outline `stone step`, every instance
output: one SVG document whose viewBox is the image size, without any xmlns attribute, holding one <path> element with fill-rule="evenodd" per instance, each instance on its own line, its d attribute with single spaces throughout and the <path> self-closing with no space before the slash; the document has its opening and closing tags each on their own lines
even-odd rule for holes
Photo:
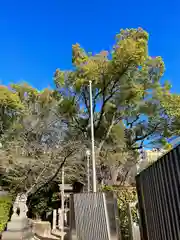
<svg viewBox="0 0 180 240">
<path fill-rule="evenodd" d="M 3 232 L 1 238 L 3 240 L 18 240 L 22 239 L 27 240 L 31 240 L 33 236 L 32 232 L 25 232 L 15 231 L 17 232 L 9 231 L 5 231 L 7 232 Z"/>
<path fill-rule="evenodd" d="M 40 236 L 36 234 L 34 236 L 34 240 L 58 240 L 62 239 L 53 235 L 45 236 Z"/>
<path fill-rule="evenodd" d="M 66 235 L 66 232 L 61 232 L 60 230 L 56 229 L 55 229 L 51 231 L 52 235 L 57 236 L 55 237 L 60 237 L 61 240 L 61 236 L 62 237 Z"/>
</svg>

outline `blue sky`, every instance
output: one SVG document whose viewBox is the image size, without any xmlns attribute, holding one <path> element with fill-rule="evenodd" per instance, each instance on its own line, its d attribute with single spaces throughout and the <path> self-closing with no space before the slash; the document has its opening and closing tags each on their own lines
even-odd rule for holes
<svg viewBox="0 0 180 240">
<path fill-rule="evenodd" d="M 0 0 L 0 81 L 5 84 L 24 80 L 39 88 L 48 87 L 52 82 L 53 73 L 56 68 L 67 69 L 71 69 L 71 45 L 77 42 L 81 44 L 86 50 L 96 52 L 103 50 L 110 49 L 114 40 L 114 36 L 121 28 L 142 27 L 150 33 L 149 49 L 150 55 L 155 56 L 159 55 L 163 57 L 167 68 L 164 78 L 170 80 L 173 85 L 173 91 L 180 93 L 180 86 L 179 82 L 180 74 L 180 17 L 179 13 L 180 5 L 177 0 L 172 1 L 164 0 L 152 0 L 149 2 L 143 0 L 137 1 L 103 0 L 90 1 L 76 0 L 69 0 L 64 1 L 60 0 L 25 0 Z"/>
</svg>

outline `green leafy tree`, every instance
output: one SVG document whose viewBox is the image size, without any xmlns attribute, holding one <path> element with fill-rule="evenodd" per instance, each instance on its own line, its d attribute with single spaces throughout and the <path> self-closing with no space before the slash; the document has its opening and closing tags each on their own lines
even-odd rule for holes
<svg viewBox="0 0 180 240">
<path fill-rule="evenodd" d="M 83 135 L 86 139 L 90 139 L 90 112 L 89 89 L 89 81 L 92 81 L 93 110 L 94 114 L 94 128 L 96 151 L 96 157 L 102 159 L 101 154 L 106 151 L 108 143 L 112 142 L 113 148 L 115 148 L 114 136 L 117 132 L 121 132 L 121 149 L 117 145 L 115 151 L 120 153 L 134 150 L 135 152 L 144 146 L 145 142 L 152 145 L 162 144 L 171 134 L 169 118 L 162 103 L 163 96 L 169 94 L 170 86 L 168 82 L 162 85 L 160 82 L 165 70 L 164 63 L 161 57 L 152 57 L 148 55 L 148 33 L 141 28 L 136 29 L 128 29 L 122 30 L 116 36 L 114 45 L 111 51 L 102 51 L 97 54 L 88 53 L 78 44 L 72 45 L 72 62 L 74 66 L 73 70 L 65 72 L 57 69 L 54 75 L 54 79 L 56 86 L 56 94 L 63 99 L 60 105 L 60 113 L 66 115 L 69 126 L 77 128 L 79 132 L 78 136 Z M 101 162 L 100 165 L 105 164 Z"/>
<path fill-rule="evenodd" d="M 11 125 L 12 127 L 12 125 L 17 118 L 20 117 L 24 109 L 24 107 L 17 93 L 12 91 L 12 90 L 5 86 L 1 85 L 0 86 L 0 137 L 4 132 L 8 130 Z"/>
<path fill-rule="evenodd" d="M 61 182 L 61 170 L 63 165 L 65 167 L 66 177 L 66 181 L 69 183 L 76 179 L 81 179 L 84 173 L 83 153 L 85 152 L 83 144 L 73 137 L 73 134 L 70 134 L 63 116 L 61 116 L 58 110 L 61 99 L 55 96 L 54 92 L 49 89 L 38 91 L 27 84 L 24 83 L 11 85 L 10 91 L 18 97 L 19 101 L 23 107 L 23 111 L 20 117 L 16 117 L 11 125 L 6 130 L 1 137 L 2 148 L 0 150 L 0 160 L 1 178 L 4 186 L 14 194 L 21 192 L 25 192 L 29 197 L 29 199 L 42 199 L 44 194 L 48 195 L 48 192 L 53 182 Z M 29 204 L 33 204 L 31 200 Z"/>
<path fill-rule="evenodd" d="M 55 81 L 58 92 L 65 98 L 62 102 L 63 111 L 71 114 L 82 130 L 88 132 L 88 127 L 90 115 L 89 93 L 89 89 L 88 85 L 90 80 L 92 81 L 93 91 L 93 98 L 95 118 L 95 134 L 96 138 L 100 134 L 101 141 L 108 138 L 111 132 L 112 127 L 125 120 L 130 128 L 136 127 L 133 130 L 135 135 L 132 140 L 131 146 L 138 147 L 133 145 L 137 142 L 145 139 L 159 130 L 159 126 L 155 120 L 158 115 L 158 120 L 163 117 L 160 113 L 158 106 L 163 92 L 167 91 L 169 86 L 165 85 L 161 87 L 160 80 L 164 72 L 164 64 L 160 56 L 153 58 L 148 55 L 148 34 L 142 29 L 129 29 L 123 30 L 117 35 L 115 44 L 111 52 L 103 51 L 101 53 L 94 55 L 89 54 L 77 44 L 73 46 L 73 62 L 75 70 L 67 73 L 57 70 L 55 74 Z M 81 111 L 83 115 L 83 120 L 78 118 Z M 105 127 L 102 131 L 103 123 Z M 143 115 L 146 119 L 142 120 Z"/>
<path fill-rule="evenodd" d="M 12 197 L 10 196 L 0 196 L 0 233 L 4 230 L 9 219 L 9 215 L 10 209 L 12 205 Z"/>
<path fill-rule="evenodd" d="M 179 132 L 180 126 L 180 95 L 178 94 L 166 94 L 162 100 L 161 104 L 162 104 L 166 112 L 167 117 L 168 116 L 170 124 L 170 133 L 173 133 L 174 136 L 179 136 L 180 134 L 180 130 Z"/>
</svg>

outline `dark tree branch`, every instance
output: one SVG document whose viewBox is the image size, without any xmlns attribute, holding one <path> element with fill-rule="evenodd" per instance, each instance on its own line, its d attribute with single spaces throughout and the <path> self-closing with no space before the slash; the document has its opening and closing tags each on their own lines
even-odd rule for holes
<svg viewBox="0 0 180 240">
<path fill-rule="evenodd" d="M 86 85 L 84 88 L 84 91 L 82 91 L 82 94 L 84 101 L 86 107 L 89 115 L 89 119 L 90 117 L 90 107 L 88 103 L 88 97 L 86 96 L 86 92 L 88 92 L 87 87 Z"/>
<path fill-rule="evenodd" d="M 161 123 L 157 123 L 152 130 L 147 133 L 144 135 L 140 137 L 135 136 L 137 137 L 135 138 L 132 145 L 139 141 L 141 141 L 141 144 L 140 145 L 136 147 L 132 147 L 132 150 L 136 150 L 141 149 L 143 148 L 143 144 L 146 138 L 153 134 L 154 132 L 155 134 L 155 132 L 160 124 Z"/>
<path fill-rule="evenodd" d="M 32 195 L 35 195 L 51 183 L 57 176 L 64 165 L 68 157 L 70 157 L 74 151 L 75 150 L 73 150 L 69 152 L 64 158 L 62 162 L 57 169 L 53 176 L 49 179 L 42 185 L 33 193 L 31 191 L 31 195 L 30 193 L 29 197 L 32 197 Z"/>
<path fill-rule="evenodd" d="M 135 136 L 137 137 L 134 139 L 134 143 L 135 142 L 143 140 L 154 133 L 157 129 L 160 124 L 161 123 L 157 123 L 153 128 L 153 129 L 144 135 L 140 137 Z"/>
<path fill-rule="evenodd" d="M 98 92 L 95 96 L 93 102 L 93 113 L 95 113 L 96 105 L 97 105 L 96 102 L 97 98 L 101 95 L 102 91 L 101 89 L 99 92 L 98 90 Z"/>
<path fill-rule="evenodd" d="M 143 148 L 144 147 L 140 145 L 140 146 L 135 147 L 131 147 L 131 150 L 139 150 Z"/>
<path fill-rule="evenodd" d="M 104 110 L 106 105 L 108 101 L 112 98 L 116 91 L 111 91 L 110 95 L 103 101 L 103 104 L 101 110 L 99 119 L 97 124 L 95 128 L 95 134 L 96 132 L 99 128 L 101 124 L 102 119 L 104 114 Z"/>
<path fill-rule="evenodd" d="M 119 81 L 120 77 L 118 75 L 117 77 L 114 81 L 109 93 L 109 95 L 106 99 L 105 96 L 105 90 L 104 93 L 104 95 L 102 91 L 103 97 L 102 101 L 103 101 L 101 109 L 100 115 L 97 126 L 95 128 L 95 134 L 96 132 L 99 128 L 101 124 L 102 119 L 104 114 L 104 109 L 106 105 L 106 104 L 114 95 L 117 91 L 115 88 L 116 88 L 116 85 Z M 129 68 L 128 65 L 123 71 L 121 74 L 121 78 L 124 75 Z M 109 81 L 107 85 L 108 85 L 113 81 Z M 103 89 L 106 90 L 108 86 L 104 86 L 106 87 Z"/>
<path fill-rule="evenodd" d="M 127 119 L 127 127 L 128 125 L 131 129 L 133 127 L 134 123 L 138 121 L 140 117 L 140 114 L 138 114 L 135 119 L 131 122 L 130 121 L 129 123 Z"/>
</svg>

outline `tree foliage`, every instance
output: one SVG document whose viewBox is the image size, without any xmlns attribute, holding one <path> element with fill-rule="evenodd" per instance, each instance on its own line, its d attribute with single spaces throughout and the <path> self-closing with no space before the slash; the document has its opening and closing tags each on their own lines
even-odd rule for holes
<svg viewBox="0 0 180 240">
<path fill-rule="evenodd" d="M 161 85 L 160 81 L 165 69 L 163 61 L 161 57 L 150 57 L 148 54 L 148 36 L 147 32 L 140 28 L 137 29 L 126 29 L 117 34 L 115 43 L 111 52 L 103 51 L 98 54 L 93 55 L 88 53 L 77 44 L 73 45 L 72 52 L 72 60 L 74 67 L 74 71 L 64 72 L 57 69 L 54 76 L 57 90 L 64 99 L 64 104 L 68 105 L 72 105 L 71 109 L 67 108 L 63 110 L 71 111 L 73 124 L 75 119 L 78 127 L 84 132 L 88 133 L 90 113 L 89 90 L 88 83 L 92 80 L 93 94 L 93 109 L 95 116 L 94 122 L 95 126 L 95 135 L 97 139 L 100 135 L 100 142 L 107 139 L 111 133 L 112 127 L 119 125 L 120 122 L 123 122 L 127 128 L 128 143 L 130 147 L 135 149 L 141 147 L 144 142 L 148 138 L 158 137 L 159 141 L 163 136 L 167 137 L 163 129 L 168 127 L 168 123 L 164 117 L 161 101 L 163 94 L 169 92 L 169 84 Z"/>
<path fill-rule="evenodd" d="M 23 107 L 23 114 L 15 119 L 13 125 L 9 126 L 8 131 L 4 132 L 3 136 L 1 137 L 1 141 L 3 144 L 3 148 L 1 151 L 1 157 L 4 153 L 7 157 L 4 159 L 11 159 L 14 163 L 14 158 L 18 158 L 22 155 L 26 157 L 37 159 L 44 154 L 44 152 L 52 151 L 52 148 L 58 149 L 61 144 L 61 148 L 65 144 L 65 140 L 68 140 L 68 136 L 66 134 L 67 130 L 66 125 L 63 121 L 57 110 L 59 102 L 55 98 L 53 95 L 53 91 L 46 89 L 40 92 L 30 86 L 26 84 L 13 84 L 10 91 L 18 97 L 19 105 Z"/>
<path fill-rule="evenodd" d="M 12 205 L 12 197 L 10 196 L 0 196 L 0 233 L 4 230 L 8 221 L 9 217 L 9 212 Z"/>
<path fill-rule="evenodd" d="M 50 183 L 52 178 L 60 181 L 60 174 L 62 165 L 67 156 L 66 169 L 69 181 L 75 178 L 85 180 L 84 167 L 84 155 L 87 148 L 91 148 L 91 143 L 89 81 L 92 81 L 92 90 L 94 123 L 95 146 L 98 181 L 108 180 L 109 184 L 115 184 L 119 173 L 125 174 L 138 161 L 138 150 L 147 144 L 156 147 L 172 147 L 167 143 L 168 137 L 179 134 L 179 95 L 170 94 L 170 82 L 160 83 L 165 70 L 164 62 L 160 56 L 154 57 L 149 56 L 148 46 L 149 34 L 141 28 L 122 30 L 116 35 L 114 45 L 110 51 L 102 51 L 96 54 L 88 53 L 78 44 L 72 45 L 72 59 L 73 69 L 69 71 L 56 70 L 54 74 L 55 88 L 39 91 L 26 83 L 12 84 L 8 87 L 0 85 L 0 141 L 3 146 L 1 150 L 1 173 L 14 189 L 18 191 L 23 189 L 28 192 L 34 192 L 39 191 Z M 119 184 L 124 184 L 126 178 Z M 59 169 L 56 175 L 56 168 Z M 5 171 L 6 165 L 8 170 Z"/>
<path fill-rule="evenodd" d="M 127 204 L 130 203 L 130 204 L 138 202 L 137 201 L 137 196 L 136 189 L 131 187 L 131 188 L 114 187 L 110 186 L 105 186 L 101 189 L 105 192 L 112 191 L 116 194 L 118 204 L 120 221 L 120 227 L 122 240 L 127 240 L 130 238 L 129 231 L 130 224 L 128 218 L 128 213 Z M 137 207 L 132 207 L 132 218 L 133 222 L 138 223 Z"/>
<path fill-rule="evenodd" d="M 1 136 L 2 147 L 0 150 L 0 166 L 1 180 L 5 188 L 15 195 L 19 192 L 24 192 L 28 195 L 29 207 L 34 209 L 35 198 L 39 200 L 35 202 L 38 207 L 41 203 L 40 200 L 48 194 L 54 182 L 61 182 L 61 172 L 63 165 L 66 173 L 66 182 L 70 183 L 77 179 L 80 181 L 84 178 L 84 160 L 85 147 L 82 140 L 81 142 L 71 134 L 69 132 L 64 116 L 60 114 L 58 110 L 61 99 L 57 98 L 52 90 L 46 89 L 38 91 L 27 84 L 23 83 L 21 84 L 11 85 L 10 91 L 18 96 L 19 102 L 23 107 L 23 113 L 14 119 L 12 124 L 6 129 Z M 39 207 L 39 211 L 44 211 L 45 210 Z"/>
<path fill-rule="evenodd" d="M 102 159 L 106 154 L 107 146 L 112 145 L 116 154 L 129 151 L 134 151 L 134 156 L 137 156 L 137 150 L 148 144 L 151 147 L 158 146 L 169 148 L 170 146 L 167 142 L 168 138 L 173 135 L 175 131 L 172 126 L 172 122 L 169 111 L 167 110 L 168 98 L 165 96 L 171 96 L 170 91 L 170 85 L 167 81 L 163 84 L 160 83 L 165 70 L 164 62 L 160 56 L 154 57 L 149 56 L 148 45 L 149 34 L 141 28 L 137 29 L 128 29 L 122 30 L 116 36 L 113 48 L 109 51 L 102 51 L 97 54 L 88 53 L 78 44 L 72 45 L 72 62 L 74 67 L 72 71 L 63 71 L 57 69 L 54 75 L 57 95 L 63 97 L 61 108 L 64 114 L 68 114 L 68 124 L 78 129 L 79 133 L 84 135 L 88 140 L 90 137 L 90 122 L 89 81 L 92 81 L 93 113 L 94 111 L 94 129 L 96 150 L 96 158 L 100 159 L 100 165 L 103 165 Z M 115 143 L 117 135 L 122 144 Z M 134 157 L 133 161 L 136 162 L 137 158 Z"/>
<path fill-rule="evenodd" d="M 180 116 L 180 95 L 176 94 L 166 94 L 166 97 L 165 95 L 162 101 L 162 104 L 166 111 L 166 115 L 167 114 L 169 118 L 169 122 L 171 123 L 171 130 L 174 134 L 175 136 L 179 136 L 180 132 L 179 130 L 180 124 L 180 120 L 179 122 Z"/>
<path fill-rule="evenodd" d="M 24 109 L 24 107 L 17 93 L 12 91 L 12 90 L 5 86 L 2 86 L 1 84 L 0 89 L 0 136 L 12 125 L 14 120 L 21 115 L 21 114 Z"/>
</svg>

